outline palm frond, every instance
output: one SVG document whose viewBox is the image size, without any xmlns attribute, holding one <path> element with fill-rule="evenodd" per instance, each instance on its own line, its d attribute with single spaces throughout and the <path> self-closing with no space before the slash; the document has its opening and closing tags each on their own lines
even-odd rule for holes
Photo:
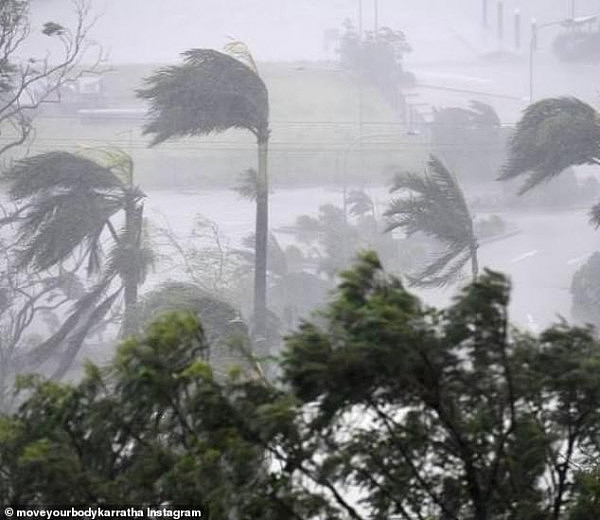
<svg viewBox="0 0 600 520">
<path fill-rule="evenodd" d="M 115 146 L 105 146 L 101 147 L 81 147 L 79 155 L 89 159 L 99 164 L 113 172 L 122 183 L 129 186 L 133 183 L 133 175 L 134 165 L 132 157 L 124 150 Z"/>
<path fill-rule="evenodd" d="M 68 152 L 49 152 L 26 158 L 16 162 L 14 166 L 4 173 L 4 178 L 10 182 L 9 196 L 14 200 L 19 201 L 41 194 L 45 194 L 50 190 L 68 190 L 82 192 L 101 191 L 110 191 L 120 187 L 121 183 L 111 170 L 90 160 Z"/>
<path fill-rule="evenodd" d="M 454 177 L 437 158 L 432 157 L 428 164 L 428 169 L 423 176 L 406 172 L 396 177 L 392 191 L 406 190 L 410 192 L 408 197 L 399 197 L 393 200 L 385 214 L 389 221 L 388 230 L 403 226 L 409 235 L 419 231 L 442 242 L 470 242 L 469 234 L 472 227 L 472 221 L 469 210 L 461 190 Z"/>
<path fill-rule="evenodd" d="M 233 189 L 242 198 L 252 201 L 257 201 L 258 181 L 257 170 L 250 168 L 242 172 L 238 177 L 238 182 Z"/>
<path fill-rule="evenodd" d="M 349 207 L 349 212 L 351 215 L 358 216 L 366 214 L 374 211 L 374 205 L 373 201 L 364 191 L 360 190 L 353 190 L 347 195 L 347 200 Z"/>
<path fill-rule="evenodd" d="M 509 156 L 500 176 L 499 180 L 508 180 L 524 175 L 529 176 L 519 192 L 524 193 L 542 182 L 550 180 L 570 166 L 597 163 L 600 157 L 600 120 L 595 110 L 587 104 L 575 98 L 562 97 L 542 100 L 529 106 L 525 111 L 509 143 Z"/>
<path fill-rule="evenodd" d="M 49 192 L 46 197 L 38 197 L 28 211 L 24 213 L 18 223 L 18 259 L 21 267 L 30 265 L 37 269 L 43 270 L 64 260 L 72 254 L 77 247 L 86 243 L 93 257 L 99 258 L 101 253 L 99 238 L 109 218 L 122 208 L 118 199 L 107 198 L 94 192 L 82 192 L 66 191 L 53 195 Z M 89 266 L 93 268 L 95 262 Z"/>
<path fill-rule="evenodd" d="M 109 148 L 75 154 L 64 152 L 53 152 L 37 155 L 17 162 L 5 175 L 10 183 L 9 194 L 19 204 L 17 224 L 19 263 L 21 267 L 30 266 L 43 270 L 66 259 L 80 246 L 84 247 L 88 256 L 88 273 L 99 270 L 101 257 L 100 236 L 111 217 L 126 206 L 127 199 L 137 201 L 145 195 L 136 188 L 132 188 L 128 179 L 121 179 L 120 176 L 132 175 L 132 159 L 123 152 Z M 104 164 L 100 164 L 91 157 L 103 159 Z"/>
<path fill-rule="evenodd" d="M 462 191 L 455 178 L 439 159 L 433 156 L 429 159 L 427 171 L 422 175 L 405 172 L 396 177 L 391 192 L 405 192 L 392 200 L 385 215 L 388 219 L 387 231 L 402 227 L 409 236 L 418 232 L 422 233 L 433 238 L 443 245 L 443 252 L 435 257 L 431 263 L 412 279 L 412 283 L 423 286 L 435 286 L 444 285 L 454 279 L 471 257 L 477 246 L 477 241 L 474 233 L 472 217 Z"/>
<path fill-rule="evenodd" d="M 143 205 L 138 205 L 135 210 L 130 222 L 131 230 L 124 227 L 118 232 L 118 238 L 112 246 L 107 255 L 105 272 L 109 275 L 117 274 L 124 280 L 126 279 L 138 286 L 144 283 L 149 269 L 154 264 L 155 255 L 145 232 L 145 222 L 143 216 Z"/>
<path fill-rule="evenodd" d="M 243 63 L 249 67 L 255 74 L 259 75 L 258 68 L 250 51 L 247 45 L 243 42 L 239 40 L 234 40 L 224 46 L 225 53 L 235 58 Z"/>
<path fill-rule="evenodd" d="M 265 139 L 268 135 L 268 124 L 269 108 L 267 88 L 261 78 L 249 67 L 237 59 L 217 51 L 206 49 L 193 49 L 183 53 L 184 64 L 164 68 L 145 80 L 146 87 L 137 91 L 137 96 L 150 102 L 150 121 L 144 128 L 144 134 L 153 135 L 152 146 L 171 138 L 177 137 L 206 135 L 224 131 L 231 128 L 239 128 L 251 131 L 260 139 Z"/>
<path fill-rule="evenodd" d="M 406 276 L 410 285 L 415 287 L 428 288 L 434 287 L 437 288 L 443 287 L 460 279 L 462 273 L 465 266 L 471 259 L 471 250 L 461 247 L 449 248 L 443 252 L 435 256 L 427 267 L 415 274 Z"/>
<path fill-rule="evenodd" d="M 596 227 L 596 229 L 600 227 L 600 203 L 597 203 L 591 208 L 590 213 L 590 223 Z"/>
<path fill-rule="evenodd" d="M 288 272 L 287 264 L 287 260 L 285 252 L 274 234 L 268 233 L 267 258 L 268 272 L 277 275 L 284 275 Z M 255 260 L 255 234 L 246 235 L 242 240 L 242 244 L 245 249 L 238 249 L 233 252 L 249 264 L 254 264 Z"/>
</svg>

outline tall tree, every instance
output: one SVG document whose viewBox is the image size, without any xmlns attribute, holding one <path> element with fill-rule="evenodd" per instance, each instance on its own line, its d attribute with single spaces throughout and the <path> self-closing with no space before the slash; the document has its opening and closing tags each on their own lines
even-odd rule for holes
<svg viewBox="0 0 600 520">
<path fill-rule="evenodd" d="M 137 288 L 143 281 L 146 269 L 152 258 L 151 252 L 142 242 L 143 205 L 141 201 L 145 196 L 133 183 L 133 163 L 128 155 L 115 149 L 100 149 L 86 152 L 100 159 L 103 164 L 83 155 L 64 152 L 49 152 L 18 161 L 4 176 L 10 183 L 9 194 L 18 207 L 4 222 L 16 224 L 17 234 L 16 248 L 17 267 L 43 271 L 61 264 L 79 253 L 86 259 L 88 275 L 98 274 L 94 288 L 79 299 L 74 312 L 54 335 L 36 349 L 36 356 L 44 361 L 60 343 L 68 344 L 72 355 L 65 358 L 71 360 L 92 327 L 107 314 L 122 290 L 125 296 L 124 333 L 131 332 L 131 322 L 137 298 Z M 103 269 L 101 239 L 107 230 L 114 241 Z M 111 221 L 121 211 L 123 215 L 123 227 L 119 231 Z M 108 291 L 114 279 L 119 277 L 122 283 L 115 291 Z"/>
<path fill-rule="evenodd" d="M 404 290 L 399 280 L 385 275 L 375 255 L 365 255 L 353 270 L 345 273 L 338 292 L 319 322 L 306 323 L 289 339 L 284 361 L 284 377 L 296 394 L 310 409 L 309 432 L 304 459 L 296 458 L 297 467 L 310 467 L 315 452 L 323 482 L 334 482 L 336 487 L 352 486 L 354 502 L 363 507 L 348 514 L 346 518 L 400 518 L 404 520 L 443 519 L 497 520 L 501 518 L 561 520 L 568 517 L 575 478 L 584 462 L 597 460 L 600 380 L 596 366 L 600 358 L 600 344 L 589 329 L 570 328 L 563 322 L 535 338 L 510 329 L 508 322 L 509 282 L 500 274 L 486 271 L 460 294 L 448 309 L 438 312 L 422 307 L 418 300 Z"/>
<path fill-rule="evenodd" d="M 452 281 L 458 276 L 465 265 L 470 261 L 472 277 L 476 279 L 479 267 L 477 254 L 478 244 L 474 229 L 472 217 L 463 192 L 455 177 L 438 158 L 432 156 L 428 163 L 428 168 L 423 174 L 405 173 L 396 176 L 391 192 L 408 190 L 408 196 L 401 196 L 392 200 L 386 214 L 389 219 L 388 231 L 402 227 L 409 236 L 419 232 L 434 238 L 445 247 L 433 260 L 430 264 L 414 276 L 409 277 L 412 284 L 418 286 L 442 286 Z"/>
<path fill-rule="evenodd" d="M 268 92 L 251 59 L 241 60 L 218 51 L 207 49 L 193 49 L 183 53 L 184 64 L 164 68 L 146 80 L 146 88 L 137 91 L 140 97 L 149 101 L 151 121 L 145 126 L 144 133 L 153 135 L 152 146 L 173 138 L 188 136 L 202 136 L 225 131 L 232 128 L 241 128 L 249 131 L 256 137 L 258 148 L 258 168 L 256 182 L 255 280 L 254 287 L 254 340 L 263 340 L 266 336 L 266 289 L 268 222 L 268 187 L 267 164 L 269 133 L 269 111 Z M 240 45 L 233 48 L 234 54 L 249 57 L 248 53 L 241 52 Z"/>
<path fill-rule="evenodd" d="M 583 164 L 600 165 L 600 115 L 589 105 L 575 98 L 562 97 L 545 99 L 530 105 L 525 111 L 509 143 L 509 155 L 499 180 L 509 180 L 519 177 L 527 177 L 520 191 L 521 194 L 558 175 L 569 167 Z M 591 220 L 596 226 L 600 225 L 600 203 L 592 207 Z"/>
</svg>

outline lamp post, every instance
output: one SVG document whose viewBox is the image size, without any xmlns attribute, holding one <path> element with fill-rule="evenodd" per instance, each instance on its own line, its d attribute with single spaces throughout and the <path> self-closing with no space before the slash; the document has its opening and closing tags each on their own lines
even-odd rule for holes
<svg viewBox="0 0 600 520">
<path fill-rule="evenodd" d="M 537 48 L 537 23 L 535 19 L 532 19 L 531 26 L 530 48 L 529 57 L 529 103 L 531 104 L 533 101 L 534 65 L 534 54 Z"/>
<path fill-rule="evenodd" d="M 521 46 L 521 17 L 520 12 L 517 8 L 514 12 L 514 26 L 515 50 L 519 50 Z"/>
<path fill-rule="evenodd" d="M 503 0 L 499 0 L 497 6 L 497 36 L 498 40 L 502 41 L 504 34 L 504 9 Z"/>
<path fill-rule="evenodd" d="M 567 20 L 562 20 L 543 24 L 538 26 L 536 20 L 532 18 L 531 27 L 530 47 L 529 58 L 529 102 L 532 103 L 534 96 L 534 59 L 538 46 L 538 38 L 540 29 L 547 28 L 553 26 L 566 26 L 571 21 Z"/>
<path fill-rule="evenodd" d="M 363 34 L 363 20 L 362 11 L 363 13 L 362 6 L 362 0 L 358 0 L 358 28 L 359 40 L 362 40 Z"/>
<path fill-rule="evenodd" d="M 486 27 L 488 23 L 488 0 L 482 0 L 482 23 L 483 27 Z"/>
</svg>

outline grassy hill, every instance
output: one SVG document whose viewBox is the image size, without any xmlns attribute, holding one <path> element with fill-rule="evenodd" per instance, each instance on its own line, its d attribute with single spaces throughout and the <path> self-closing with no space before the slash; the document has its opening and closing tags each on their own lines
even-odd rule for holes
<svg viewBox="0 0 600 520">
<path fill-rule="evenodd" d="M 269 167 L 273 185 L 340 184 L 345 175 L 350 182 L 377 183 L 389 177 L 388 170 L 393 164 L 405 168 L 417 165 L 428 147 L 424 137 L 407 135 L 405 127 L 374 87 L 361 83 L 332 63 L 263 63 L 258 66 L 270 92 L 272 134 Z M 135 89 L 143 86 L 143 79 L 160 66 L 140 65 L 116 66 L 104 74 L 102 100 L 86 105 L 63 102 L 46 106 L 36 124 L 36 138 L 28 153 L 60 149 L 72 150 L 79 146 L 117 145 L 130 152 L 135 160 L 137 181 L 145 187 L 181 189 L 233 184 L 239 173 L 256 164 L 256 151 L 253 138 L 248 132 L 232 131 L 205 138 L 184 139 L 170 142 L 152 149 L 147 148 L 148 139 L 141 135 L 144 106 L 135 96 Z"/>
</svg>

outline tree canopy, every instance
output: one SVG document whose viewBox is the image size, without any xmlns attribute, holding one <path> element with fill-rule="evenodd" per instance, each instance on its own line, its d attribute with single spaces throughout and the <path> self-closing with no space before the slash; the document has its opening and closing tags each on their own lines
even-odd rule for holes
<svg viewBox="0 0 600 520">
<path fill-rule="evenodd" d="M 600 160 L 600 120 L 598 114 L 592 107 L 578 99 L 570 97 L 545 99 L 530 105 L 523 114 L 509 143 L 509 157 L 502 171 L 501 180 L 507 180 L 522 176 L 528 176 L 521 189 L 521 194 L 543 182 L 550 180 L 570 166 L 585 164 L 598 164 Z"/>
<path fill-rule="evenodd" d="M 163 68 L 146 80 L 146 88 L 138 90 L 138 96 L 150 101 L 150 111 L 151 121 L 145 126 L 144 133 L 154 135 L 152 144 L 158 144 L 170 138 L 190 136 L 199 136 L 222 132 L 231 128 L 242 128 L 250 131 L 260 139 L 268 138 L 269 105 L 267 89 L 261 78 L 249 66 L 235 58 L 211 49 L 193 49 L 183 53 L 184 64 Z"/>
<path fill-rule="evenodd" d="M 384 273 L 375 254 L 367 253 L 341 277 L 339 289 L 317 320 L 303 323 L 288 339 L 281 363 L 282 385 L 274 386 L 232 367 L 228 378 L 216 379 L 204 353 L 209 346 L 197 319 L 191 314 L 169 314 L 151 325 L 145 334 L 122 343 L 112 364 L 104 370 L 89 364 L 85 378 L 75 385 L 59 384 L 32 377 L 22 382 L 23 400 L 18 412 L 0 419 L 0 500 L 3 505 L 149 505 L 201 507 L 205 518 L 330 519 L 363 519 L 400 518 L 406 520 L 590 519 L 597 517 L 600 404 L 600 345 L 590 330 L 560 323 L 535 337 L 511 329 L 508 319 L 510 284 L 503 275 L 486 270 L 473 284 L 463 289 L 447 310 L 428 309 L 395 278 Z"/>
</svg>

